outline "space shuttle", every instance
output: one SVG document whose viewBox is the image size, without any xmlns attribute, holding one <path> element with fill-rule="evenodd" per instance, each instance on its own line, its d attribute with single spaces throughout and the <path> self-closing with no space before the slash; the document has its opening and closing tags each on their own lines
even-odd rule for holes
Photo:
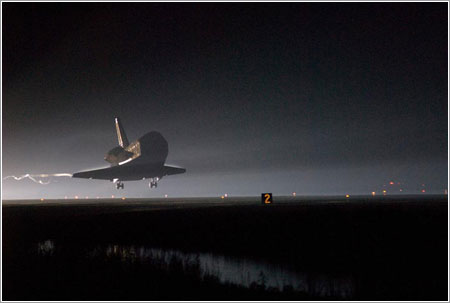
<svg viewBox="0 0 450 303">
<path fill-rule="evenodd" d="M 110 163 L 110 167 L 99 169 L 74 173 L 72 177 L 77 178 L 108 180 L 115 183 L 117 189 L 124 188 L 124 181 L 149 180 L 149 188 L 156 188 L 159 181 L 165 176 L 185 173 L 187 169 L 165 165 L 165 162 L 168 155 L 168 143 L 164 137 L 157 131 L 152 131 L 147 133 L 133 142 L 129 143 L 127 136 L 119 118 L 115 117 L 115 125 L 118 141 L 118 145 L 107 152 L 103 159 Z"/>
</svg>

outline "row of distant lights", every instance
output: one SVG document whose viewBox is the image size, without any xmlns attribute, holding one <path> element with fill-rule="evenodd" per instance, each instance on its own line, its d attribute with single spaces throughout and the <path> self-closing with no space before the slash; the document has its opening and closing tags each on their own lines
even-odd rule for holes
<svg viewBox="0 0 450 303">
<path fill-rule="evenodd" d="M 111 198 L 113 199 L 117 198 L 116 199 L 126 200 L 126 197 L 115 197 L 115 195 L 111 195 Z M 78 195 L 74 196 L 75 201 L 76 200 L 81 199 L 83 198 L 81 198 Z M 71 199 L 67 196 L 64 197 L 65 200 L 69 199 Z M 166 194 L 165 193 L 164 198 L 166 198 L 169 196 Z M 89 199 L 89 196 L 85 196 L 85 199 Z M 39 200 L 43 201 L 46 199 L 42 198 Z M 99 195 L 98 197 L 97 195 L 96 199 L 100 199 Z"/>
<path fill-rule="evenodd" d="M 83 198 L 81 198 L 78 195 L 74 196 L 75 201 L 76 200 L 81 199 Z M 120 199 L 124 200 L 126 199 L 125 197 L 121 197 Z M 111 198 L 116 198 L 115 195 L 112 195 Z M 89 199 L 89 196 L 85 196 L 85 199 Z M 65 199 L 69 199 L 69 197 L 67 196 L 65 196 Z M 100 199 L 99 195 L 98 197 L 97 195 L 96 199 Z M 117 197 L 118 198 L 119 200 L 119 197 Z"/>
<path fill-rule="evenodd" d="M 222 195 L 221 194 L 221 199 L 224 199 L 228 197 L 228 194 L 226 193 Z M 382 191 L 383 195 L 386 195 L 388 193 L 386 192 L 388 191 L 384 190 Z M 391 182 L 390 180 L 389 185 L 395 185 L 395 184 L 392 180 Z M 375 196 L 376 194 L 376 192 L 374 191 L 370 193 L 372 194 L 370 195 Z M 73 199 L 78 200 L 79 198 L 80 197 L 76 195 Z M 294 197 L 296 196 L 296 192 L 292 192 L 292 196 Z M 426 191 L 424 188 L 420 191 L 423 193 L 427 192 Z M 444 191 L 444 192 L 447 196 L 448 191 L 446 188 Z M 166 194 L 165 193 L 164 198 L 168 198 L 168 195 Z M 348 198 L 351 196 L 348 194 L 346 194 L 346 198 Z M 125 197 L 121 197 L 122 200 L 126 200 L 126 198 Z M 111 198 L 116 198 L 115 195 L 112 195 Z M 39 200 L 43 201 L 46 199 L 42 198 Z M 86 195 L 85 199 L 89 199 L 88 195 L 87 197 Z M 96 199 L 100 199 L 99 195 L 98 197 L 97 195 Z M 425 184 L 422 184 L 422 187 L 425 187 Z M 400 189 L 398 190 L 401 192 L 404 190 Z M 68 199 L 68 196 L 65 196 L 65 199 Z M 387 185 L 383 185 L 384 188 Z M 396 183 L 399 185 L 400 185 L 400 183 Z"/>
<path fill-rule="evenodd" d="M 387 192 L 386 190 L 382 190 L 382 194 L 385 195 L 387 194 Z M 390 180 L 389 185 L 395 185 L 395 182 L 391 181 Z M 422 194 L 423 193 L 427 192 L 426 191 L 425 188 L 421 189 Z M 444 192 L 445 195 L 447 195 L 449 190 L 445 189 Z M 374 191 L 370 193 L 372 194 L 370 195 L 375 196 L 376 194 L 376 192 Z M 401 188 L 398 190 L 401 192 L 403 192 L 403 189 Z M 422 187 L 425 187 L 425 184 L 421 184 Z M 346 197 L 347 198 L 351 197 L 347 194 Z M 397 185 L 399 185 L 402 183 L 398 182 Z M 386 187 L 385 183 L 383 186 L 384 187 Z"/>
<path fill-rule="evenodd" d="M 225 195 L 221 195 L 221 199 L 224 199 L 228 197 L 228 194 L 223 194 Z M 388 191 L 384 190 L 382 191 L 383 195 L 386 195 Z M 392 180 L 391 182 L 390 180 L 389 185 L 395 185 L 395 184 Z M 375 196 L 376 194 L 376 192 L 374 191 L 370 193 L 372 194 L 370 195 Z M 292 192 L 292 196 L 294 197 L 296 196 L 296 192 Z M 427 191 L 424 189 L 422 189 L 421 192 L 424 193 Z M 346 198 L 348 198 L 351 196 L 348 194 L 346 194 Z M 445 189 L 444 192 L 446 194 L 448 193 L 447 189 Z M 400 192 L 404 191 L 402 190 L 404 189 L 399 189 Z M 422 187 L 425 187 L 425 184 L 422 184 Z M 396 183 L 399 185 L 400 185 L 400 182 Z M 383 185 L 384 188 L 387 185 Z"/>
<path fill-rule="evenodd" d="M 422 193 L 425 193 L 426 191 L 424 187 L 425 187 L 425 184 L 421 184 L 421 185 L 423 188 L 421 190 Z M 390 180 L 389 185 L 395 185 L 395 184 L 392 180 L 391 182 Z M 386 194 L 386 190 L 383 190 L 383 194 Z M 446 190 L 445 188 L 444 193 L 447 194 L 447 189 Z M 399 191 L 401 192 L 404 190 L 400 188 Z M 397 185 L 399 185 L 402 183 L 398 182 Z M 386 187 L 386 185 L 383 185 L 383 187 Z M 372 192 L 372 195 L 374 195 L 374 192 Z"/>
</svg>

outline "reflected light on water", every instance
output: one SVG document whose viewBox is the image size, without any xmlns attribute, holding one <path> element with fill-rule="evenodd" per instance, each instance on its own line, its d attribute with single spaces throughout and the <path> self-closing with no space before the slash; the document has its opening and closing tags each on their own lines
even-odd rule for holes
<svg viewBox="0 0 450 303">
<path fill-rule="evenodd" d="M 323 274 L 309 274 L 296 272 L 288 267 L 277 264 L 273 264 L 244 258 L 238 258 L 209 253 L 189 253 L 178 250 L 154 248 L 150 248 L 139 246 L 131 246 L 109 245 L 106 249 L 106 256 L 118 256 L 124 261 L 143 261 L 151 259 L 161 261 L 168 264 L 174 259 L 181 261 L 184 269 L 194 262 L 198 262 L 202 276 L 214 276 L 218 278 L 221 283 L 227 283 L 234 284 L 250 288 L 252 284 L 263 284 L 269 288 L 274 288 L 281 291 L 286 287 L 293 287 L 294 290 L 308 293 L 317 296 L 347 298 L 351 298 L 354 293 L 354 287 L 352 279 L 347 276 L 331 276 Z"/>
<path fill-rule="evenodd" d="M 212 253 L 189 253 L 178 250 L 129 245 L 108 245 L 106 246 L 99 246 L 87 253 L 88 258 L 98 257 L 115 258 L 120 258 L 121 262 L 127 263 L 132 262 L 153 262 L 159 264 L 165 264 L 167 268 L 175 260 L 186 270 L 194 265 L 198 266 L 201 277 L 215 277 L 223 284 L 233 284 L 246 287 L 252 287 L 252 285 L 263 285 L 268 288 L 282 290 L 287 287 L 292 287 L 293 290 L 307 293 L 314 296 L 323 297 L 334 297 L 344 299 L 353 298 L 355 291 L 354 280 L 349 276 L 298 272 L 285 265 L 275 264 L 244 258 L 231 257 Z M 42 256 L 54 256 L 56 249 L 56 245 L 51 239 L 38 243 L 38 254 Z"/>
</svg>

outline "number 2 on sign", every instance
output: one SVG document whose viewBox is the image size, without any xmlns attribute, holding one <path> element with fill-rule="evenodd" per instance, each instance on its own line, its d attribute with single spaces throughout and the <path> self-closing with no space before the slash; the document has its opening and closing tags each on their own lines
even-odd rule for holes
<svg viewBox="0 0 450 303">
<path fill-rule="evenodd" d="M 265 204 L 270 204 L 271 203 L 270 200 L 270 195 L 268 194 L 263 195 L 265 196 Z"/>
</svg>

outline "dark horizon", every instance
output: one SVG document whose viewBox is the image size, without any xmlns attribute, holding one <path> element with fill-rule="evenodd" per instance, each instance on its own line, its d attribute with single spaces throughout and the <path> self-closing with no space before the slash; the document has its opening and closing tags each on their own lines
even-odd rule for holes
<svg viewBox="0 0 450 303">
<path fill-rule="evenodd" d="M 448 184 L 448 3 L 17 3 L 2 3 L 2 111 L 2 176 L 32 174 L 73 173 L 92 168 L 109 166 L 103 159 L 106 152 L 118 144 L 113 123 L 115 115 L 121 118 L 130 142 L 152 130 L 160 131 L 169 143 L 168 164 L 180 165 L 188 170 L 185 174 L 163 178 L 156 189 L 150 190 L 146 181 L 127 182 L 124 191 L 117 191 L 111 182 L 54 177 L 48 186 L 29 181 L 2 180 L 2 195 L 4 199 L 116 196 L 145 197 L 180 196 L 257 195 L 264 191 L 279 194 L 370 194 L 373 190 L 378 193 L 391 181 L 403 184 L 404 193 L 419 192 L 426 187 L 426 193 L 443 193 Z"/>
</svg>

